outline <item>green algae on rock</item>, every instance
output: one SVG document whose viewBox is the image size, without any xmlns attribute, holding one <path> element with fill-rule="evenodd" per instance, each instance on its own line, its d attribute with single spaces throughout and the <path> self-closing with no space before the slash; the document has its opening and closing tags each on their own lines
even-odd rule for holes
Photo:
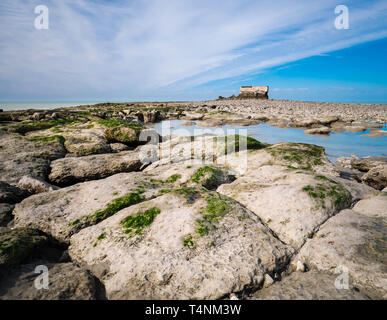
<svg viewBox="0 0 387 320">
<path fill-rule="evenodd" d="M 155 207 L 148 209 L 143 212 L 138 212 L 134 215 L 129 216 L 125 218 L 121 221 L 121 223 L 125 229 L 125 233 L 129 235 L 129 236 L 140 235 L 144 228 L 150 225 L 153 221 L 156 216 L 161 213 L 160 209 L 156 207 Z"/>
<path fill-rule="evenodd" d="M 224 150 L 223 148 L 224 154 L 226 154 L 232 152 L 237 152 L 245 150 L 259 150 L 270 146 L 270 144 L 264 143 L 261 142 L 251 137 L 241 136 L 243 135 L 234 134 L 236 135 L 230 135 L 222 137 L 216 137 L 215 136 L 214 141 L 218 143 L 225 143 Z"/>
<path fill-rule="evenodd" d="M 145 199 L 141 196 L 145 191 L 141 189 L 137 189 L 137 190 L 126 195 L 115 199 L 110 202 L 105 209 L 97 210 L 93 215 L 84 217 L 83 219 L 78 219 L 70 223 L 69 225 L 78 225 L 80 222 L 91 223 L 95 224 L 111 216 L 122 209 L 132 205 L 140 202 Z"/>
<path fill-rule="evenodd" d="M 98 124 L 106 128 L 104 134 L 105 139 L 109 142 L 116 142 L 123 143 L 129 145 L 139 145 L 139 135 L 141 131 L 146 128 L 138 123 L 130 123 L 117 119 L 103 119 L 98 121 Z"/>
<path fill-rule="evenodd" d="M 282 143 L 270 147 L 266 149 L 276 160 L 283 161 L 292 169 L 312 170 L 313 166 L 323 165 L 322 157 L 324 154 L 324 148 L 319 146 L 309 144 L 299 143 Z M 296 165 L 297 167 L 293 166 Z"/>
<path fill-rule="evenodd" d="M 231 208 L 225 196 L 221 196 L 220 194 L 209 194 L 206 198 L 207 206 L 200 211 L 203 216 L 201 219 L 197 219 L 198 226 L 196 232 L 201 236 L 208 234 L 212 230 L 216 229 L 216 222 L 231 211 Z"/>
<path fill-rule="evenodd" d="M 223 182 L 227 182 L 224 176 L 224 172 L 220 169 L 212 166 L 205 166 L 203 167 L 198 169 L 194 174 L 191 179 L 192 182 L 200 184 L 206 188 L 211 189 L 215 188 Z"/>
<path fill-rule="evenodd" d="M 349 206 L 351 202 L 352 198 L 351 194 L 339 183 L 322 175 L 318 175 L 314 177 L 316 180 L 323 181 L 323 183 L 317 183 L 317 185 L 311 185 L 305 186 L 302 190 L 308 194 L 312 198 L 319 202 L 322 208 L 326 209 L 325 201 L 328 200 L 332 201 L 334 206 L 336 210 L 340 210 L 345 208 Z"/>
</svg>

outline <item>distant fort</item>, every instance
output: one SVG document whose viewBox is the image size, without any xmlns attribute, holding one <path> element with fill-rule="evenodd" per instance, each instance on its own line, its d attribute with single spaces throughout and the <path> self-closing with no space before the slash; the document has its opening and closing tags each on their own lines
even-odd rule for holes
<svg viewBox="0 0 387 320">
<path fill-rule="evenodd" d="M 240 92 L 238 96 L 233 95 L 229 98 L 225 98 L 221 96 L 220 95 L 219 100 L 228 99 L 268 99 L 269 86 L 241 86 L 240 88 Z"/>
<path fill-rule="evenodd" d="M 264 99 L 268 99 L 269 86 L 241 86 L 240 89 L 240 93 L 238 97 L 241 98 L 253 98 Z"/>
</svg>

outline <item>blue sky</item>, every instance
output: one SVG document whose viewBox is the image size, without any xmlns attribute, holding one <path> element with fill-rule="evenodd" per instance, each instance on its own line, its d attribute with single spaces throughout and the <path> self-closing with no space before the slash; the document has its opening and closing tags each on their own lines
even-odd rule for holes
<svg viewBox="0 0 387 320">
<path fill-rule="evenodd" d="M 208 99 L 237 94 L 240 85 L 270 85 L 270 98 L 316 101 L 387 102 L 387 0 L 335 1 L 279 0 L 275 1 L 241 0 L 127 0 L 114 1 L 68 0 L 1 0 L 0 5 L 0 100 L 93 101 L 179 100 Z M 34 26 L 34 7 L 43 4 L 49 8 L 49 30 L 36 30 Z M 336 5 L 345 4 L 349 10 L 349 30 L 337 30 L 334 26 Z"/>
</svg>

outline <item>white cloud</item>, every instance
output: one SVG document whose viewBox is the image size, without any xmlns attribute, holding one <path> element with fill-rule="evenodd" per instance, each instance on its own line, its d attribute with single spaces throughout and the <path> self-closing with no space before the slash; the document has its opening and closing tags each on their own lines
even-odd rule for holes
<svg viewBox="0 0 387 320">
<path fill-rule="evenodd" d="M 350 30 L 337 30 L 333 28 L 336 0 L 314 1 L 260 1 L 250 0 L 234 1 L 176 0 L 102 1 L 96 2 L 89 0 L 45 1 L 50 11 L 50 29 L 46 31 L 34 30 L 34 8 L 41 1 L 3 0 L 0 4 L 0 87 L 0 96 L 29 96 L 103 99 L 107 97 L 130 98 L 154 97 L 163 92 L 187 92 L 190 88 L 216 80 L 260 72 L 264 69 L 280 65 L 314 55 L 324 55 L 328 52 L 387 36 L 385 17 L 387 5 L 385 1 L 366 2 L 362 5 L 357 1 L 344 1 L 350 8 Z"/>
</svg>

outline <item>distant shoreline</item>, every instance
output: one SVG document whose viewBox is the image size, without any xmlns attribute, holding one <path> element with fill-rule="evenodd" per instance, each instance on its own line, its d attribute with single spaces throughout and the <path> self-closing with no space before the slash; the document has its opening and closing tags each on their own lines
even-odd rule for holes
<svg viewBox="0 0 387 320">
<path fill-rule="evenodd" d="M 19 111 L 32 109 L 35 110 L 48 110 L 62 108 L 66 108 L 84 106 L 89 106 L 93 105 L 111 103 L 115 104 L 136 103 L 150 104 L 165 103 L 190 103 L 207 102 L 218 101 L 216 100 L 194 100 L 190 101 L 0 101 L 0 108 L 4 111 Z M 264 101 L 292 102 L 300 102 L 316 104 L 328 104 L 351 105 L 361 105 L 372 106 L 376 105 L 378 106 L 385 105 L 387 108 L 387 102 L 344 102 L 322 101 L 293 100 L 283 99 L 270 99 Z"/>
</svg>

